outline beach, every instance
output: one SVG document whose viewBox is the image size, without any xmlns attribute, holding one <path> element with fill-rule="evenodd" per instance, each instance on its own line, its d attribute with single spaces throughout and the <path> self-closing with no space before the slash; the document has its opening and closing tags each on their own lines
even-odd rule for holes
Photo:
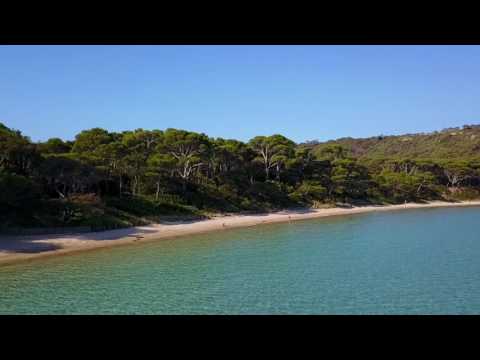
<svg viewBox="0 0 480 360">
<path fill-rule="evenodd" d="M 387 211 L 425 208 L 471 206 L 480 206 L 480 201 L 450 202 L 432 202 L 423 204 L 411 203 L 397 205 L 375 206 L 363 206 L 347 208 L 342 207 L 319 209 L 309 209 L 287 210 L 263 214 L 245 215 L 228 215 L 216 216 L 211 219 L 180 222 L 166 222 L 151 225 L 89 233 L 64 235 L 0 236 L 0 266 L 25 261 L 35 260 L 43 257 L 58 256 L 114 246 L 127 245 L 133 246 L 145 242 L 196 234 L 258 225 L 335 216 L 356 214 L 380 211 Z"/>
</svg>

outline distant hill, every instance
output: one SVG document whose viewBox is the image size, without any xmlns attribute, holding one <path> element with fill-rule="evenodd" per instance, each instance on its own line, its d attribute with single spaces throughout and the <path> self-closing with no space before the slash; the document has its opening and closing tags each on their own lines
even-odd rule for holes
<svg viewBox="0 0 480 360">
<path fill-rule="evenodd" d="M 15 132 L 6 126 L 1 122 L 0 123 L 0 132 L 10 133 L 12 134 Z"/>
<path fill-rule="evenodd" d="M 362 159 L 389 158 L 432 159 L 476 159 L 480 158 L 480 125 L 465 125 L 462 127 L 450 128 L 430 133 L 426 133 L 408 134 L 396 136 L 378 136 L 367 138 L 342 138 L 321 143 L 312 141 L 300 145 L 312 148 L 315 154 L 319 154 L 324 147 L 331 145 L 341 145 L 348 151 L 351 156 Z"/>
</svg>

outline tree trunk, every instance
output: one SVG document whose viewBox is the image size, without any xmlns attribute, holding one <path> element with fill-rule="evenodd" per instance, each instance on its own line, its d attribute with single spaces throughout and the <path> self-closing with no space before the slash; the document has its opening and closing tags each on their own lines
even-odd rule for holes
<svg viewBox="0 0 480 360">
<path fill-rule="evenodd" d="M 156 186 L 156 192 L 155 197 L 156 201 L 158 201 L 160 189 L 160 183 L 161 182 L 157 181 Z"/>
<path fill-rule="evenodd" d="M 122 192 L 123 188 L 122 190 L 123 186 L 122 175 L 120 175 L 119 178 L 119 197 L 122 197 Z"/>
<path fill-rule="evenodd" d="M 416 194 L 418 197 L 420 194 L 420 192 L 424 184 L 422 182 L 417 189 Z"/>
<path fill-rule="evenodd" d="M 134 179 L 132 189 L 133 196 L 134 195 L 138 194 L 138 186 L 139 182 L 138 175 L 134 175 Z"/>
</svg>

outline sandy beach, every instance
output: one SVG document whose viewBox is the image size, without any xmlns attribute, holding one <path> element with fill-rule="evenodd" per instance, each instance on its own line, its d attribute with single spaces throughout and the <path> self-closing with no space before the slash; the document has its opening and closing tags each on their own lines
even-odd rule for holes
<svg viewBox="0 0 480 360">
<path fill-rule="evenodd" d="M 56 256 L 120 245 L 134 245 L 145 242 L 175 237 L 235 228 L 307 219 L 381 211 L 403 210 L 408 209 L 442 207 L 480 206 L 480 200 L 454 203 L 440 202 L 432 202 L 425 204 L 419 204 L 411 203 L 399 205 L 377 206 L 366 206 L 347 208 L 310 209 L 288 210 L 272 213 L 249 215 L 220 216 L 205 220 L 156 224 L 152 225 L 90 233 L 66 235 L 1 236 L 0 237 L 0 266 L 50 256 Z"/>
</svg>

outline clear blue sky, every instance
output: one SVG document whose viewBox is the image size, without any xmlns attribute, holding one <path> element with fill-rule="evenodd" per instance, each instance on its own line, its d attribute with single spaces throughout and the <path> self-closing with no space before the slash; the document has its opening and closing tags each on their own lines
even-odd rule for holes
<svg viewBox="0 0 480 360">
<path fill-rule="evenodd" d="M 56 137 L 71 139 L 81 130 L 96 127 L 117 131 L 139 128 L 150 129 L 178 128 L 206 133 L 211 136 L 247 140 L 254 136 L 280 133 L 298 142 L 315 139 L 324 140 L 346 136 L 359 137 L 429 131 L 466 124 L 480 123 L 480 46 L 0 46 L 0 122 L 20 130 L 35 141 Z"/>
</svg>

